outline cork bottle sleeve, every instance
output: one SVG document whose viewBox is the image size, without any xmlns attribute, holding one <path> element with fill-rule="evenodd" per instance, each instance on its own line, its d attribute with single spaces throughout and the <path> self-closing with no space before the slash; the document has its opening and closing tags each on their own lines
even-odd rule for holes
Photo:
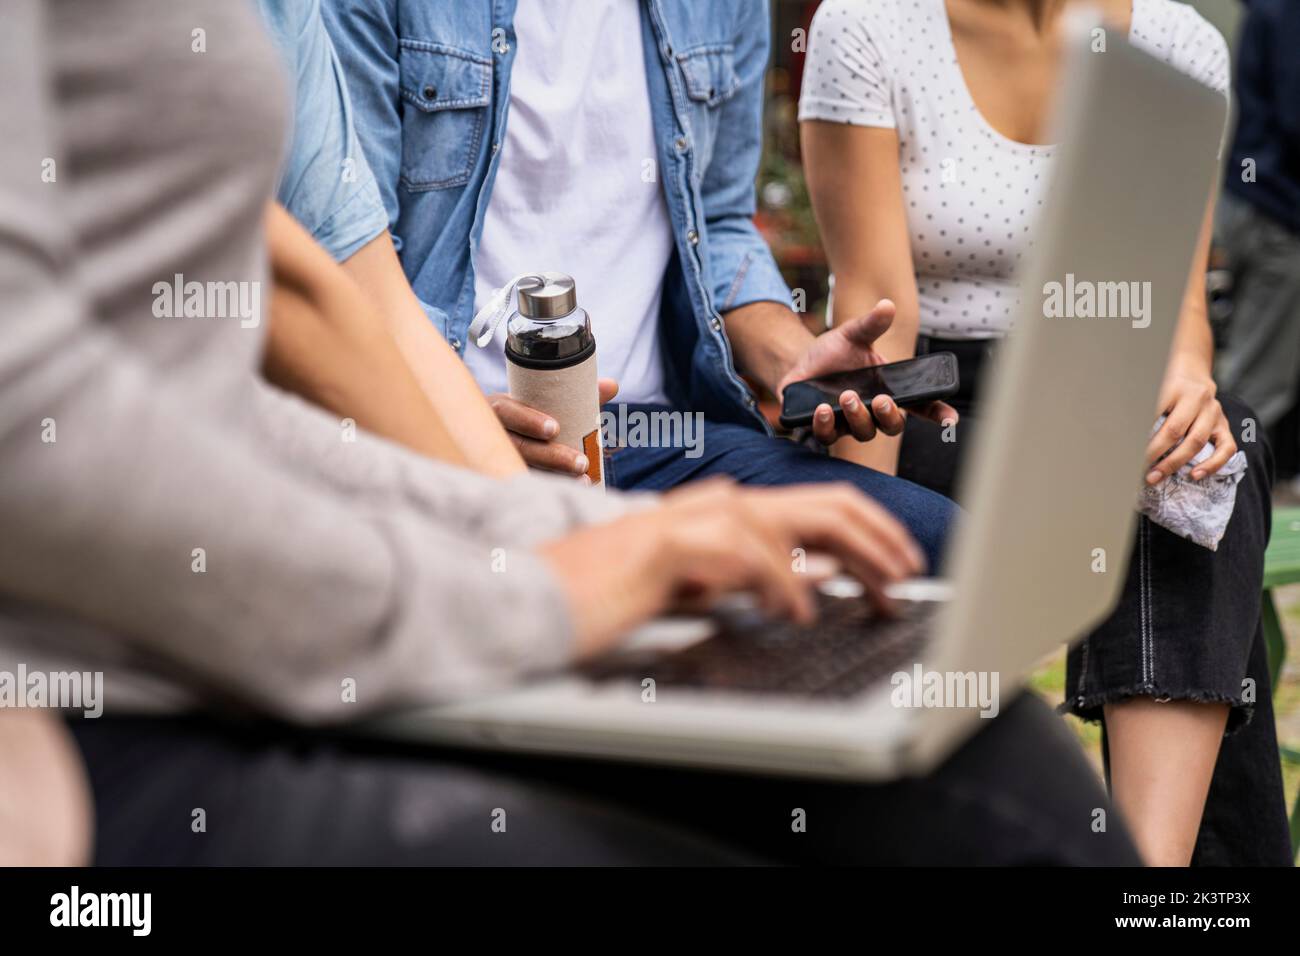
<svg viewBox="0 0 1300 956">
<path fill-rule="evenodd" d="M 519 401 L 548 414 L 560 424 L 560 430 L 555 440 L 586 455 L 588 459 L 588 476 L 594 486 L 604 485 L 600 423 L 599 392 L 596 357 L 594 353 L 580 363 L 563 369 L 529 369 L 507 360 L 507 375 L 510 395 Z"/>
</svg>

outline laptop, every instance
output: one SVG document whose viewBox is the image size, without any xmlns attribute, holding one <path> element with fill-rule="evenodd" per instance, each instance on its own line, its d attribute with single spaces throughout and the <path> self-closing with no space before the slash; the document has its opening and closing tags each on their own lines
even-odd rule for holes
<svg viewBox="0 0 1300 956">
<path fill-rule="evenodd" d="M 1013 333 L 997 353 L 978 447 L 961 481 L 968 511 L 956 526 L 945 565 L 950 577 L 911 582 L 895 592 L 902 612 L 895 620 L 874 616 L 850 581 L 831 581 L 822 589 L 820 621 L 806 628 L 767 619 L 739 601 L 705 617 L 656 620 L 602 660 L 480 699 L 399 712 L 372 722 L 366 731 L 406 741 L 791 775 L 876 781 L 931 769 L 1012 697 L 1042 656 L 1085 634 L 1113 608 L 1126 572 L 1144 451 L 1210 187 L 1217 173 L 1226 106 L 1223 97 L 1110 34 L 1104 52 L 1093 52 L 1093 21 L 1075 18 L 1067 26 L 1067 56 L 1052 141 L 1062 144 L 1038 228 L 1040 237 L 1021 276 L 1021 303 Z M 1049 317 L 1045 302 L 1050 282 L 1071 290 L 1150 282 L 1146 319 Z"/>
</svg>

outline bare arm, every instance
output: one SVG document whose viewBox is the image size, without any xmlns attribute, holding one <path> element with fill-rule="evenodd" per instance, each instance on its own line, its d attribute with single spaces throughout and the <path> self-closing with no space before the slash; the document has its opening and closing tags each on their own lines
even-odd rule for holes
<svg viewBox="0 0 1300 956">
<path fill-rule="evenodd" d="M 343 270 L 355 280 L 382 317 L 383 322 L 441 423 L 471 468 L 497 478 L 524 472 L 525 463 L 465 365 L 431 324 L 407 280 L 387 232 L 370 242 L 343 263 Z"/>
<path fill-rule="evenodd" d="M 804 379 L 881 364 L 887 361 L 874 346 L 889 329 L 896 313 L 893 301 L 882 299 L 866 314 L 842 322 L 817 337 L 808 332 L 795 312 L 781 302 L 761 301 L 747 304 L 723 314 L 738 368 L 781 397 L 787 385 Z M 871 398 L 869 407 L 854 390 L 844 390 L 837 398 L 846 422 L 840 426 L 830 404 L 824 402 L 813 411 L 812 434 L 821 444 L 834 445 L 843 435 L 857 442 L 869 442 L 879 433 L 891 436 L 901 434 L 906 414 L 884 393 Z M 937 422 L 957 421 L 957 413 L 944 402 L 936 401 L 910 411 Z"/>
<path fill-rule="evenodd" d="M 754 302 L 723 315 L 738 367 L 780 396 L 785 386 L 800 379 L 903 359 L 914 355 L 917 323 L 917 296 L 910 255 L 894 131 L 810 121 L 802 125 L 807 174 L 825 244 L 836 278 L 834 329 L 818 337 L 812 336 L 788 307 L 778 302 Z M 897 468 L 898 438 L 904 425 L 904 413 L 885 396 L 875 396 L 868 409 L 853 391 L 841 394 L 847 428 L 838 432 L 830 405 L 819 406 L 814 415 L 813 434 L 825 444 L 834 443 L 834 453 L 892 474 Z M 935 421 L 956 420 L 956 412 L 945 403 L 936 402 L 912 412 Z"/>
<path fill-rule="evenodd" d="M 918 303 L 901 182 L 897 132 L 890 129 L 811 121 L 801 123 L 801 141 L 810 195 L 831 270 L 835 277 L 833 324 L 837 326 L 865 313 L 880 299 L 891 299 L 896 307 L 893 323 L 873 344 L 885 363 L 910 358 L 915 352 L 919 316 Z M 886 434 L 869 443 L 842 441 L 835 445 L 834 453 L 887 473 L 896 473 L 901 438 Z"/>
<path fill-rule="evenodd" d="M 771 301 L 759 301 L 728 311 L 723 317 L 737 368 L 743 373 L 756 380 L 779 397 L 779 383 L 801 354 L 811 346 L 814 337 L 790 308 L 782 303 Z"/>
<path fill-rule="evenodd" d="M 311 238 L 281 206 L 272 205 L 267 214 L 267 234 L 274 284 L 270 324 L 263 367 L 270 381 L 344 417 L 351 418 L 365 428 L 430 457 L 465 466 L 466 458 L 451 436 L 437 412 L 424 395 L 387 330 L 361 290 Z"/>
<path fill-rule="evenodd" d="M 1171 354 L 1171 362 L 1189 362 L 1208 375 L 1211 371 L 1213 359 L 1213 338 L 1208 318 L 1205 281 L 1213 229 L 1214 199 L 1212 198 L 1205 214 L 1186 288 Z"/>
<path fill-rule="evenodd" d="M 1214 453 L 1192 471 L 1193 481 L 1216 473 L 1237 450 L 1235 438 L 1217 397 L 1217 387 L 1212 377 L 1213 343 L 1206 305 L 1205 276 L 1211 239 L 1214 198 L 1213 193 L 1203 223 L 1186 289 L 1168 365 L 1161 389 L 1157 413 L 1167 415 L 1165 423 L 1152 438 L 1147 449 L 1147 484 L 1155 484 L 1172 474 L 1185 464 L 1209 441 L 1214 445 Z"/>
</svg>

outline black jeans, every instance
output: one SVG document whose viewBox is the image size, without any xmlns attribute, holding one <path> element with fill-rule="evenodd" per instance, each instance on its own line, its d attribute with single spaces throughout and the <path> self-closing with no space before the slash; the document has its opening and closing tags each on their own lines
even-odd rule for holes
<svg viewBox="0 0 1300 956">
<path fill-rule="evenodd" d="M 1209 551 L 1141 517 L 1120 600 L 1112 615 L 1069 652 L 1064 709 L 1085 719 L 1101 720 L 1103 704 L 1136 696 L 1229 703 L 1231 709 L 1193 860 L 1224 865 L 1292 865 L 1290 841 L 1260 610 L 1263 562 L 1271 521 L 1272 460 L 1262 429 L 1256 428 L 1255 441 L 1244 441 L 1243 422 L 1254 417 L 1250 409 L 1232 396 L 1220 395 L 1221 403 L 1249 466 L 1238 486 L 1233 514 L 1217 551 Z M 957 355 L 961 390 L 952 402 L 961 417 L 958 442 L 942 442 L 936 427 L 927 422 L 909 422 L 900 457 L 899 475 L 950 495 L 981 430 L 979 395 L 992 345 L 923 339 L 919 351 L 953 350 Z"/>
<path fill-rule="evenodd" d="M 526 864 L 724 864 L 743 863 L 1139 865 L 1138 856 L 1093 771 L 1060 719 L 1040 700 L 1029 695 L 1016 701 L 929 776 L 872 786 L 556 759 L 401 748 L 266 725 L 231 725 L 208 719 L 109 718 L 73 721 L 72 728 L 88 767 L 97 814 L 95 860 L 99 865 L 282 864 L 437 865 Z"/>
</svg>

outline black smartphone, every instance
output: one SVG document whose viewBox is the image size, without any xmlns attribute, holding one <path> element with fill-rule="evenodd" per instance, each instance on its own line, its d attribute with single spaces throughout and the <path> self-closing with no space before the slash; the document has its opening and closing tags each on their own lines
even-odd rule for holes
<svg viewBox="0 0 1300 956">
<path fill-rule="evenodd" d="M 822 403 L 830 405 L 840 426 L 845 424 L 838 397 L 846 390 L 852 389 L 868 404 L 876 395 L 887 394 L 901 407 L 923 405 L 955 394 L 958 389 L 958 370 L 956 356 L 950 352 L 934 352 L 908 360 L 839 373 L 793 383 L 784 389 L 779 421 L 784 429 L 811 426 L 815 409 Z"/>
</svg>

